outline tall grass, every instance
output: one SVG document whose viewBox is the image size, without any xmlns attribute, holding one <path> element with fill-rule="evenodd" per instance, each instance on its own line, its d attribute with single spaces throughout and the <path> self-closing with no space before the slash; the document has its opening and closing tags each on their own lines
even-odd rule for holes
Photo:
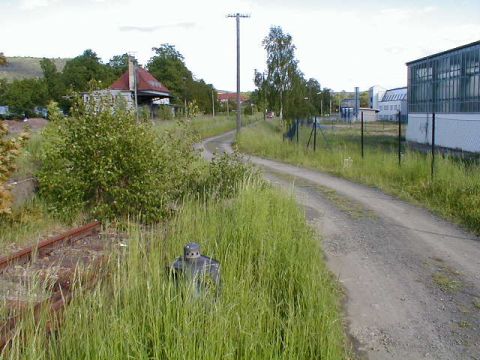
<svg viewBox="0 0 480 360">
<path fill-rule="evenodd" d="M 321 170 L 362 183 L 380 188 L 384 191 L 424 206 L 447 218 L 455 221 L 480 234 L 480 166 L 455 160 L 454 158 L 437 156 L 435 160 L 435 176 L 433 182 L 430 175 L 431 156 L 408 149 L 403 155 L 401 168 L 399 167 L 397 155 L 393 150 L 394 144 L 383 144 L 383 146 L 366 146 L 364 159 L 361 158 L 358 134 L 355 142 L 347 132 L 345 137 L 327 135 L 327 142 L 319 133 L 317 151 L 313 152 L 311 144 L 309 149 L 304 145 L 309 134 L 308 130 L 302 130 L 300 145 L 295 142 L 283 141 L 277 126 L 271 123 L 259 123 L 253 128 L 244 130 L 237 141 L 241 151 L 298 165 Z"/>
<path fill-rule="evenodd" d="M 215 117 L 209 116 L 201 116 L 189 119 L 187 119 L 192 130 L 197 134 L 200 139 L 203 139 L 221 134 L 229 131 L 235 129 L 236 125 L 236 119 L 235 115 L 226 116 L 224 115 L 220 115 Z M 156 122 L 157 131 L 164 131 L 167 129 L 171 129 L 176 125 L 176 120 L 169 120 L 167 121 L 160 121 Z M 242 126 L 248 125 L 260 119 L 261 114 L 259 115 L 254 115 L 248 116 L 242 115 Z M 182 121 L 182 118 L 178 119 Z"/>
<path fill-rule="evenodd" d="M 84 214 L 78 214 L 71 223 L 66 223 L 56 218 L 47 210 L 47 206 L 36 195 L 32 199 L 13 209 L 11 216 L 5 217 L 0 219 L 0 253 L 4 255 L 26 244 L 32 244 L 44 238 L 61 232 L 70 227 L 78 225 L 85 221 Z"/>
<path fill-rule="evenodd" d="M 61 331 L 46 341 L 42 328 L 26 330 L 30 335 L 25 346 L 20 346 L 17 338 L 7 359 L 274 359 L 342 359 L 350 357 L 345 345 L 342 320 L 339 313 L 339 291 L 325 267 L 319 245 L 292 197 L 282 195 L 274 190 L 246 184 L 238 197 L 228 202 L 208 201 L 188 201 L 177 217 L 166 226 L 153 227 L 145 231 L 130 225 L 128 246 L 111 259 L 111 274 L 96 291 L 77 298 L 67 309 Z M 221 262 L 222 284 L 220 297 L 194 297 L 187 287 L 177 286 L 169 278 L 166 268 L 182 251 L 183 244 L 193 241 L 200 242 L 205 254 L 212 256 Z"/>
</svg>

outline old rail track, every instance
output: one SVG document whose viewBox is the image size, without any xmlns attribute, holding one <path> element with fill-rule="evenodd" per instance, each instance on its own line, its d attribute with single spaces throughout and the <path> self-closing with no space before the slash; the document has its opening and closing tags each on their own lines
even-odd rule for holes
<svg viewBox="0 0 480 360">
<path fill-rule="evenodd" d="M 73 286 L 76 281 L 80 282 L 83 288 L 93 287 L 98 279 L 99 270 L 106 258 L 109 239 L 100 233 L 101 223 L 96 221 L 42 241 L 37 244 L 26 247 L 10 255 L 0 257 L 0 298 L 3 302 L 2 318 L 0 322 L 0 350 L 5 349 L 8 344 L 12 342 L 17 333 L 16 329 L 22 320 L 33 310 L 34 321 L 39 321 L 40 317 L 45 311 L 53 316 L 49 317 L 46 331 L 55 329 L 60 323 L 62 311 L 72 298 L 74 293 Z"/>
</svg>

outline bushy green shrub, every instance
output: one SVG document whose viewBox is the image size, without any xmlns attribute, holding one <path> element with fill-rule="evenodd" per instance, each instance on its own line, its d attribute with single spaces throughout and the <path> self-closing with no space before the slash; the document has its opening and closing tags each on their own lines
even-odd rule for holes
<svg viewBox="0 0 480 360">
<path fill-rule="evenodd" d="M 207 175 L 204 182 L 202 183 L 203 189 L 210 197 L 225 198 L 233 196 L 237 191 L 239 186 L 250 180 L 254 180 L 261 183 L 261 177 L 257 170 L 249 163 L 243 161 L 241 155 L 236 151 L 231 154 L 224 153 L 216 155 L 212 160 L 207 169 Z"/>
<path fill-rule="evenodd" d="M 110 99 L 91 96 L 91 100 L 87 103 L 77 99 L 70 118 L 63 118 L 55 107 L 50 107 L 51 123 L 44 132 L 45 139 L 42 154 L 43 165 L 38 175 L 41 195 L 46 199 L 51 209 L 67 218 L 82 210 L 91 211 L 94 216 L 101 218 L 110 218 L 132 214 L 146 221 L 152 221 L 160 218 L 166 213 L 170 203 L 182 196 L 190 187 L 190 183 L 199 176 L 200 169 L 195 166 L 197 159 L 192 149 L 193 137 L 185 131 L 176 129 L 165 133 L 159 141 L 157 134 L 153 131 L 149 122 L 136 122 L 135 114 Z"/>
</svg>

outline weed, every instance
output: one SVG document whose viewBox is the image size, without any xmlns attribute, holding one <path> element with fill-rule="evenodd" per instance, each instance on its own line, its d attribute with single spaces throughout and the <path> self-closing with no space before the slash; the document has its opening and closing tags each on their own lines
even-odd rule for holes
<svg viewBox="0 0 480 360">
<path fill-rule="evenodd" d="M 128 248 L 110 259 L 111 276 L 91 294 L 76 298 L 66 311 L 62 328 L 58 335 L 45 340 L 42 330 L 31 330 L 25 346 L 20 346 L 22 336 L 15 338 L 12 348 L 12 358 L 58 359 L 69 358 L 95 358 L 124 359 L 128 358 L 213 359 L 344 359 L 350 357 L 345 347 L 345 337 L 339 310 L 339 290 L 325 266 L 320 248 L 293 198 L 283 195 L 271 188 L 258 187 L 254 182 L 244 185 L 235 198 L 227 202 L 222 200 L 186 201 L 178 216 L 170 221 L 165 232 L 156 226 L 140 228 L 130 223 Z M 183 245 L 192 241 L 200 242 L 203 254 L 215 257 L 221 264 L 222 286 L 220 297 L 214 302 L 210 299 L 192 297 L 188 289 L 171 281 L 165 269 L 182 251 Z"/>
<path fill-rule="evenodd" d="M 474 298 L 472 302 L 475 308 L 479 310 L 480 310 L 480 298 Z"/>
<path fill-rule="evenodd" d="M 436 158 L 436 166 L 435 181 L 431 182 L 430 171 L 431 156 L 407 149 L 403 158 L 401 167 L 399 167 L 394 137 L 384 135 L 391 131 L 387 127 L 380 133 L 378 124 L 368 124 L 372 129 L 365 141 L 365 157 L 361 158 L 360 151 L 358 129 L 337 126 L 334 130 L 322 131 L 318 141 L 316 153 L 306 147 L 311 129 L 301 128 L 299 145 L 294 142 L 282 141 L 282 136 L 274 123 L 259 122 L 252 128 L 245 129 L 240 135 L 237 142 L 241 151 L 298 165 L 320 170 L 358 182 L 373 186 L 406 200 L 421 204 L 445 217 L 459 222 L 480 235 L 480 166 L 474 163 L 468 164 L 447 156 Z"/>
<path fill-rule="evenodd" d="M 460 281 L 453 278 L 453 277 L 446 273 L 439 271 L 432 275 L 433 280 L 438 287 L 443 291 L 449 293 L 454 293 L 460 290 L 463 286 L 463 285 Z"/>
</svg>

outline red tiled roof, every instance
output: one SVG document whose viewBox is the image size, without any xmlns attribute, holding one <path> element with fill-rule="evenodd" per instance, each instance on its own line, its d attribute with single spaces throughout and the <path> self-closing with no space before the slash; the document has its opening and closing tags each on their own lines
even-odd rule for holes
<svg viewBox="0 0 480 360">
<path fill-rule="evenodd" d="M 147 71 L 140 67 L 137 67 L 137 91 L 153 91 L 157 92 L 170 93 L 170 91 Z M 129 81 L 129 74 L 127 70 L 123 75 L 110 86 L 110 89 L 115 90 L 122 90 L 126 91 L 130 90 Z"/>
<path fill-rule="evenodd" d="M 221 101 L 225 101 L 229 100 L 232 101 L 236 101 L 236 93 L 218 93 L 218 100 Z M 242 102 L 246 100 L 246 97 L 241 94 L 240 95 L 240 101 Z"/>
</svg>

